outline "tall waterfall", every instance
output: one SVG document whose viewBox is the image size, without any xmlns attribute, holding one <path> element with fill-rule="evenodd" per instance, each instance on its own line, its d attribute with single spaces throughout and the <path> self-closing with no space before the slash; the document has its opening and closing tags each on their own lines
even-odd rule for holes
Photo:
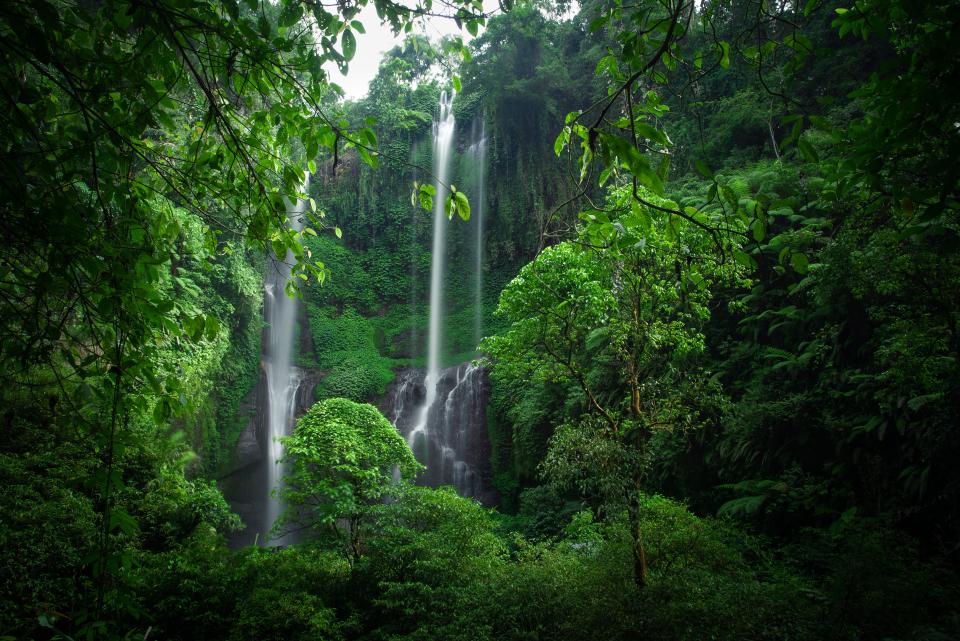
<svg viewBox="0 0 960 641">
<path fill-rule="evenodd" d="M 425 382 L 426 398 L 408 438 L 409 443 L 414 452 L 425 453 L 425 445 L 419 441 L 425 440 L 429 411 L 437 397 L 437 387 L 440 371 L 440 354 L 442 337 L 443 297 L 443 273 L 445 269 L 446 231 L 445 196 L 449 189 L 450 161 L 455 125 L 452 107 L 453 96 L 443 92 L 440 99 L 438 120 L 434 124 L 434 144 L 433 148 L 435 184 L 436 192 L 433 209 L 433 235 L 431 269 L 427 369 Z"/>
<path fill-rule="evenodd" d="M 266 420 L 268 441 L 267 446 L 267 470 L 265 524 L 265 535 L 280 515 L 282 507 L 280 500 L 273 495 L 281 483 L 284 472 L 283 465 L 279 462 L 283 453 L 279 439 L 291 433 L 297 409 L 298 392 L 304 379 L 303 373 L 291 364 L 298 301 L 285 294 L 285 286 L 291 276 L 292 252 L 288 251 L 284 257 L 277 256 L 272 259 L 265 289 L 265 318 L 267 322 L 267 348 L 262 356 L 267 395 Z M 304 200 L 298 200 L 289 216 L 290 226 L 298 231 L 303 228 L 302 218 L 305 206 Z M 269 545 L 278 545 L 288 543 L 287 537 L 278 537 L 264 542 Z M 304 185 L 305 193 L 309 188 L 309 173 Z"/>
<path fill-rule="evenodd" d="M 468 148 L 466 154 L 468 165 L 467 169 L 472 178 L 471 185 L 473 192 L 472 215 L 475 238 L 474 252 L 474 340 L 478 345 L 483 336 L 483 310 L 482 306 L 483 282 L 483 239 L 484 227 L 486 172 L 487 142 L 484 119 L 481 117 L 473 123 L 472 142 Z"/>
<path fill-rule="evenodd" d="M 301 369 L 291 364 L 298 324 L 306 320 L 301 302 L 286 295 L 285 286 L 290 277 L 293 257 L 289 252 L 284 257 L 274 256 L 268 263 L 264 289 L 264 328 L 261 341 L 261 370 L 254 397 L 248 400 L 248 409 L 256 410 L 240 436 L 231 471 L 221 479 L 221 485 L 234 511 L 240 515 L 245 527 L 230 537 L 230 544 L 236 548 L 257 543 L 261 545 L 283 545 L 293 542 L 290 537 L 269 538 L 269 531 L 283 509 L 280 501 L 272 495 L 284 476 L 283 466 L 278 462 L 283 453 L 279 438 L 290 434 L 296 417 L 307 409 L 311 403 L 317 376 L 315 371 Z M 288 214 L 290 226 L 298 230 L 302 228 L 304 201 L 298 201 Z M 309 174 L 304 187 L 305 192 L 309 185 Z M 300 326 L 300 335 L 306 327 Z"/>
<path fill-rule="evenodd" d="M 443 278 L 446 267 L 446 235 L 448 222 L 444 209 L 445 196 L 449 188 L 455 123 L 452 111 L 452 97 L 443 92 L 440 101 L 439 116 L 433 127 L 434 173 L 437 179 L 434 205 L 427 366 L 426 370 L 410 369 L 401 372 L 388 391 L 382 409 L 409 443 L 417 458 L 428 467 L 418 478 L 418 482 L 431 486 L 454 485 L 460 495 L 475 498 L 492 505 L 497 499 L 490 480 L 489 445 L 486 434 L 486 408 L 489 398 L 489 382 L 484 368 L 469 362 L 441 369 L 442 329 L 444 306 Z M 479 203 L 483 201 L 483 169 L 486 152 L 486 140 L 481 130 L 464 154 L 469 166 L 464 177 Z M 482 283 L 482 226 L 483 204 L 473 216 L 479 215 L 476 250 L 476 300 L 478 304 L 476 332 L 480 332 L 479 306 Z"/>
</svg>

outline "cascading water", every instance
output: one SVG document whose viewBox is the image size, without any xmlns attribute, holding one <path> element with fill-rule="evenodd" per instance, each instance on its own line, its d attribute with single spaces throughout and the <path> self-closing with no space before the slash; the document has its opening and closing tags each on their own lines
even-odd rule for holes
<svg viewBox="0 0 960 641">
<path fill-rule="evenodd" d="M 481 118 L 474 121 L 473 132 L 473 141 L 468 148 L 466 154 L 468 165 L 467 169 L 473 178 L 472 185 L 475 196 L 475 200 L 472 207 L 473 226 L 475 235 L 474 254 L 474 340 L 478 345 L 483 336 L 482 318 L 483 258 L 483 242 L 485 203 L 487 140 L 485 133 L 485 121 Z"/>
<path fill-rule="evenodd" d="M 445 267 L 445 249 L 446 217 L 444 204 L 449 182 L 449 171 L 455 123 L 452 107 L 453 96 L 443 92 L 440 99 L 438 120 L 434 124 L 434 173 L 436 178 L 433 214 L 433 233 L 429 314 L 427 371 L 425 380 L 426 398 L 416 423 L 408 436 L 408 442 L 415 453 L 427 454 L 421 441 L 425 440 L 429 411 L 437 396 L 437 387 L 440 372 L 441 324 L 443 313 L 443 274 Z"/>
<path fill-rule="evenodd" d="M 282 511 L 282 503 L 274 495 L 282 480 L 284 470 L 280 460 L 282 456 L 282 446 L 279 439 L 289 434 L 295 420 L 298 392 L 304 377 L 303 372 L 290 364 L 293 345 L 298 301 L 286 294 L 285 287 L 291 275 L 292 252 L 288 251 L 282 259 L 278 256 L 272 259 L 270 271 L 265 288 L 265 315 L 268 325 L 267 348 L 263 360 L 267 392 L 267 419 L 268 451 L 266 492 L 265 531 L 270 529 Z M 306 203 L 299 199 L 289 216 L 290 227 L 298 231 L 303 228 L 302 217 Z M 287 543 L 287 537 L 282 536 L 264 541 L 268 545 L 279 545 Z M 303 186 L 305 193 L 309 188 L 309 173 Z"/>
<path fill-rule="evenodd" d="M 454 132 L 452 96 L 441 95 L 439 117 L 434 126 L 434 173 L 437 179 L 433 216 L 433 226 L 427 371 L 411 369 L 401 373 L 388 392 L 383 410 L 408 442 L 418 458 L 428 468 L 418 478 L 418 482 L 431 486 L 454 485 L 461 495 L 476 498 L 487 504 L 495 503 L 496 495 L 490 488 L 489 447 L 486 437 L 485 409 L 489 398 L 489 383 L 483 368 L 470 362 L 441 369 L 442 322 L 444 306 L 443 276 L 445 269 L 446 233 L 447 218 L 444 209 L 445 195 L 448 189 Z M 486 141 L 482 134 L 466 152 L 473 178 L 469 182 L 482 202 L 483 174 L 475 170 L 485 162 Z M 482 261 L 482 227 L 477 227 L 477 279 L 481 278 L 479 269 Z M 482 282 L 477 282 L 478 301 Z M 482 221 L 482 204 L 479 213 Z"/>
<path fill-rule="evenodd" d="M 232 508 L 242 517 L 245 528 L 230 537 L 231 546 L 240 547 L 256 543 L 263 545 L 283 545 L 293 542 L 288 535 L 270 539 L 269 531 L 284 507 L 273 494 L 283 478 L 281 437 L 289 435 L 296 417 L 312 403 L 313 389 L 317 376 L 315 372 L 292 365 L 293 344 L 303 310 L 299 301 L 286 295 L 285 288 L 291 274 L 292 254 L 288 252 L 284 257 L 272 257 L 268 265 L 264 289 L 264 328 L 261 346 L 261 372 L 254 398 L 250 402 L 257 412 L 240 436 L 232 471 L 220 480 Z M 289 213 L 289 223 L 294 229 L 301 230 L 304 202 L 299 200 Z"/>
<path fill-rule="evenodd" d="M 415 429 L 420 429 L 418 459 L 427 465 L 427 469 L 417 478 L 419 482 L 430 486 L 453 485 L 460 495 L 475 498 L 486 504 L 494 504 L 497 498 L 491 489 L 489 461 L 489 446 L 486 436 L 485 412 L 489 397 L 489 384 L 484 367 L 471 363 L 463 363 L 439 371 L 435 388 L 435 402 L 425 406 L 427 389 L 424 370 L 412 369 L 401 372 L 388 394 L 384 410 L 397 428 L 409 440 Z M 420 423 L 426 407 L 426 425 Z"/>
</svg>

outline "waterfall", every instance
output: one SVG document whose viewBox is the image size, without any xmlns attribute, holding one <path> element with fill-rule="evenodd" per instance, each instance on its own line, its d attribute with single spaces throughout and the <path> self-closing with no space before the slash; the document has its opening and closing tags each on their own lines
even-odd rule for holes
<svg viewBox="0 0 960 641">
<path fill-rule="evenodd" d="M 468 170 L 473 178 L 472 183 L 474 199 L 472 206 L 473 225 L 475 237 L 474 254 L 475 263 L 474 268 L 474 340 L 477 345 L 483 337 L 483 309 L 482 304 L 483 272 L 483 229 L 485 206 L 486 160 L 488 143 L 485 132 L 485 122 L 482 117 L 474 121 L 472 141 L 467 151 Z"/>
<path fill-rule="evenodd" d="M 259 380 L 252 397 L 245 401 L 254 412 L 241 434 L 231 468 L 219 481 L 232 509 L 242 518 L 244 528 L 228 537 L 231 547 L 239 548 L 257 543 L 261 545 L 285 545 L 294 542 L 290 535 L 269 539 L 269 531 L 284 507 L 274 495 L 283 478 L 284 470 L 279 461 L 283 453 L 279 439 L 290 434 L 295 421 L 313 402 L 313 390 L 319 377 L 315 370 L 305 370 L 293 365 L 294 342 L 299 333 L 306 331 L 305 311 L 299 300 L 287 296 L 285 287 L 290 278 L 293 256 L 289 251 L 284 257 L 274 256 L 269 260 L 264 285 L 264 328 L 261 341 L 261 368 Z M 305 202 L 299 200 L 288 213 L 289 223 L 294 230 L 302 229 Z M 310 177 L 307 173 L 303 190 L 308 191 Z"/>
<path fill-rule="evenodd" d="M 454 130 L 452 97 L 443 92 L 440 101 L 439 117 L 434 126 L 434 173 L 437 179 L 434 205 L 427 366 L 426 370 L 410 369 L 401 372 L 389 389 L 382 408 L 410 445 L 417 457 L 427 468 L 418 478 L 418 482 L 429 486 L 454 485 L 460 495 L 475 498 L 488 505 L 495 504 L 496 494 L 492 489 L 485 411 L 489 396 L 489 384 L 485 369 L 470 362 L 440 369 L 444 303 L 443 276 L 445 271 L 446 229 L 448 222 L 444 209 L 445 196 L 448 192 Z M 479 136 L 473 136 L 475 142 L 465 151 L 471 177 L 468 182 L 477 195 L 479 222 L 476 226 L 476 297 L 477 309 L 476 332 L 480 333 L 481 272 L 482 260 L 483 168 L 486 152 L 486 141 L 481 127 Z"/>
<path fill-rule="evenodd" d="M 410 441 L 416 429 L 417 457 L 427 468 L 418 478 L 418 482 L 430 486 L 453 485 L 462 496 L 475 498 L 486 504 L 495 504 L 496 496 L 491 487 L 489 459 L 489 444 L 486 437 L 486 408 L 489 398 L 489 382 L 484 368 L 471 362 L 461 364 L 439 370 L 435 391 L 435 401 L 428 406 L 424 404 L 429 389 L 424 371 L 412 368 L 401 372 L 388 391 L 383 410 L 400 432 Z M 426 424 L 420 423 L 426 406 Z"/>
<path fill-rule="evenodd" d="M 290 434 L 296 417 L 298 393 L 304 378 L 303 372 L 291 365 L 298 301 L 286 294 L 285 287 L 290 278 L 293 255 L 289 250 L 284 257 L 275 256 L 270 262 L 270 271 L 265 288 L 265 317 L 267 321 L 267 348 L 264 354 L 263 362 L 267 394 L 266 420 L 267 426 L 267 464 L 266 503 L 264 533 L 268 532 L 282 511 L 282 503 L 274 494 L 279 487 L 284 474 L 283 466 L 280 462 L 283 453 L 280 438 Z M 299 232 L 303 227 L 303 216 L 305 201 L 299 199 L 288 216 L 291 227 Z M 268 545 L 278 545 L 288 543 L 286 536 L 263 541 Z M 303 192 L 309 191 L 309 177 L 307 172 Z"/>
<path fill-rule="evenodd" d="M 436 399 L 440 368 L 440 354 L 442 337 L 441 324 L 443 313 L 443 274 L 445 267 L 445 237 L 447 220 L 444 205 L 449 188 L 449 171 L 455 123 L 452 108 L 453 95 L 445 92 L 441 94 L 438 120 L 434 123 L 433 146 L 435 185 L 436 191 L 433 207 L 433 238 L 431 268 L 427 371 L 425 380 L 426 398 L 419 413 L 419 417 L 408 437 L 408 442 L 415 453 L 424 451 L 422 442 L 425 438 L 429 412 Z"/>
</svg>

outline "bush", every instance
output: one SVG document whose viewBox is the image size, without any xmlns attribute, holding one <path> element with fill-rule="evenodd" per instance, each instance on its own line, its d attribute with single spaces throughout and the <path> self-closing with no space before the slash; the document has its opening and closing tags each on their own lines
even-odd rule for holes
<svg viewBox="0 0 960 641">
<path fill-rule="evenodd" d="M 490 513 L 473 500 L 462 498 L 451 488 L 407 487 L 394 502 L 379 506 L 376 511 L 368 551 L 360 572 L 377 590 L 373 611 L 380 626 L 373 638 L 414 639 L 482 639 L 491 623 L 482 616 L 489 614 L 478 599 L 483 593 L 481 588 L 499 572 L 504 560 L 505 547 L 494 531 L 494 522 Z"/>
<path fill-rule="evenodd" d="M 347 588 L 349 565 L 334 553 L 307 546 L 284 550 L 273 548 L 248 548 L 239 553 L 231 553 L 221 546 L 201 538 L 194 538 L 176 553 L 149 556 L 144 559 L 142 596 L 145 604 L 149 604 L 154 632 L 157 637 L 174 641 L 200 639 L 241 641 L 246 639 L 289 640 L 325 639 L 331 641 L 344 638 L 342 632 L 347 624 L 338 620 L 334 609 L 327 604 L 336 601 L 338 592 Z"/>
</svg>

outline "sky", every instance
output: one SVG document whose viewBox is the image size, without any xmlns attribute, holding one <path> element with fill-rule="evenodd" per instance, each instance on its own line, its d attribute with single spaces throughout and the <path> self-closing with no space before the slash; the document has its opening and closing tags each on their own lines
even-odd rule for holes
<svg viewBox="0 0 960 641">
<path fill-rule="evenodd" d="M 340 74 L 335 65 L 330 68 L 330 79 L 343 88 L 347 98 L 357 99 L 366 95 L 369 83 L 376 74 L 382 55 L 403 41 L 404 34 L 395 37 L 388 26 L 382 25 L 377 16 L 375 7 L 371 3 L 364 7 L 357 18 L 364 26 L 366 34 L 357 34 L 357 49 L 346 76 Z M 415 24 L 413 33 L 420 33 L 435 41 L 446 35 L 460 34 L 466 43 L 473 38 L 466 30 L 459 30 L 452 19 L 428 18 Z M 499 10 L 498 0 L 483 0 L 484 9 L 487 14 Z"/>
</svg>

